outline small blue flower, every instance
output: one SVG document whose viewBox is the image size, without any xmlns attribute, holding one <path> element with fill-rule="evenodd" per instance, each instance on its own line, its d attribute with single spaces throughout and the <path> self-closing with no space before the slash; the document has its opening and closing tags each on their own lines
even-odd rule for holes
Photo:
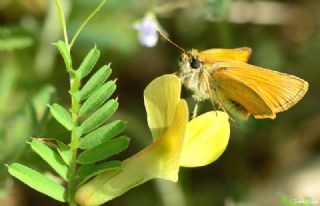
<svg viewBox="0 0 320 206">
<path fill-rule="evenodd" d="M 139 40 L 141 44 L 147 47 L 154 47 L 156 44 L 158 40 L 158 35 L 157 31 L 159 30 L 159 26 L 155 16 L 153 13 L 149 12 L 148 12 L 141 21 L 134 24 L 134 28 L 138 31 L 139 35 Z"/>
</svg>

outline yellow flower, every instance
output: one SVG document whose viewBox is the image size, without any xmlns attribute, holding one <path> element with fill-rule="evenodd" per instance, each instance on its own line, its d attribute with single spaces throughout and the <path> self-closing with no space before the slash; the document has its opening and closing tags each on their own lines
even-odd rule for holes
<svg viewBox="0 0 320 206">
<path fill-rule="evenodd" d="M 230 128 L 227 114 L 222 112 L 209 112 L 199 116 L 188 122 L 189 113 L 185 100 L 180 99 L 181 85 L 179 78 L 174 75 L 163 75 L 150 83 L 144 92 L 144 100 L 147 113 L 148 124 L 151 131 L 154 142 L 144 149 L 128 159 L 123 161 L 121 171 L 110 171 L 100 174 L 84 185 L 77 191 L 76 200 L 79 204 L 85 206 L 98 205 L 102 204 L 151 179 L 156 178 L 161 178 L 176 182 L 178 179 L 179 166 L 192 167 L 204 166 L 214 161 L 222 154 L 226 147 L 229 139 Z"/>
</svg>

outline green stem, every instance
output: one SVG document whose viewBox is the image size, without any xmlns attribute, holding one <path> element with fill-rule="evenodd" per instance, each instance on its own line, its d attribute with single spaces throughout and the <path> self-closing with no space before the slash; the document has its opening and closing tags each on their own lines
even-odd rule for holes
<svg viewBox="0 0 320 206">
<path fill-rule="evenodd" d="M 71 133 L 71 139 L 70 146 L 72 154 L 72 158 L 69 166 L 68 175 L 67 180 L 68 178 L 68 190 L 67 194 L 69 206 L 77 206 L 77 203 L 75 201 L 75 194 L 77 186 L 76 178 L 77 156 L 78 144 L 80 136 L 78 132 L 78 114 L 77 116 L 79 106 L 79 102 L 76 96 L 79 89 L 80 81 L 71 66 L 71 70 L 67 70 L 69 74 L 70 82 L 71 105 L 71 109 L 70 109 L 72 116 L 73 123 L 73 127 Z M 70 49 L 66 27 L 65 19 L 64 16 L 60 0 L 55 0 L 59 16 L 59 18 L 63 32 L 64 36 L 64 40 L 67 47 L 69 53 L 70 53 Z"/>
<path fill-rule="evenodd" d="M 78 128 L 78 119 L 79 103 L 79 99 L 77 98 L 77 94 L 79 89 L 80 83 L 80 81 L 77 75 L 74 71 L 75 70 L 71 70 L 70 74 L 69 72 L 70 78 L 70 83 L 71 105 L 71 109 L 70 109 L 72 116 L 73 124 L 73 128 L 71 132 L 71 139 L 70 146 L 72 154 L 72 157 L 71 162 L 69 167 L 68 180 L 68 185 L 69 191 L 68 189 L 69 205 L 71 206 L 75 206 L 77 205 L 75 201 L 75 194 L 77 187 L 76 173 L 77 163 L 77 152 L 79 145 L 80 134 Z"/>
<path fill-rule="evenodd" d="M 71 138 L 70 147 L 72 154 L 72 158 L 69 166 L 68 177 L 67 176 L 68 182 L 68 198 L 69 206 L 77 206 L 75 199 L 75 195 L 77 188 L 77 181 L 76 177 L 77 167 L 77 153 L 79 146 L 79 140 L 81 135 L 81 131 L 79 131 L 78 124 L 78 115 L 80 103 L 78 96 L 80 85 L 80 80 L 76 72 L 72 69 L 72 65 L 70 70 L 68 70 L 70 81 L 70 88 L 69 92 L 71 96 L 71 106 L 70 110 L 72 117 L 73 123 L 73 127 L 71 133 Z M 69 44 L 65 20 L 60 0 L 55 0 L 58 11 L 59 17 L 60 22 L 63 30 L 64 40 L 69 53 L 70 55 L 70 50 L 79 34 L 84 27 L 88 22 L 101 8 L 105 4 L 106 0 L 101 0 L 101 2 L 98 6 L 81 25 L 77 31 Z"/>
<path fill-rule="evenodd" d="M 76 183 L 75 179 L 76 171 L 76 159 L 77 149 L 73 150 L 72 151 L 72 159 L 69 167 L 68 178 L 68 196 L 69 206 L 76 206 L 75 198 L 74 198 L 76 190 Z"/>
<path fill-rule="evenodd" d="M 63 30 L 63 32 L 65 43 L 68 49 L 69 50 L 70 50 L 69 47 L 70 49 L 68 38 L 66 27 L 65 17 L 64 16 L 63 11 L 60 0 L 55 0 L 58 11 L 59 19 L 61 26 Z"/>
<path fill-rule="evenodd" d="M 73 45 L 78 36 L 82 30 L 85 26 L 90 20 L 101 8 L 104 4 L 105 4 L 106 0 L 102 0 L 98 6 L 87 18 L 81 25 L 77 31 L 76 32 L 74 36 L 71 41 L 70 46 L 70 50 Z"/>
</svg>

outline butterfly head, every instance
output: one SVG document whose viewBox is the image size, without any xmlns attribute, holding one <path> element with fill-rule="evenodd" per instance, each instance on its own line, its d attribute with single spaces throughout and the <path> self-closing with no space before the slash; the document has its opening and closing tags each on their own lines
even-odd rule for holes
<svg viewBox="0 0 320 206">
<path fill-rule="evenodd" d="M 197 50 L 193 49 L 189 51 L 186 51 L 181 47 L 168 38 L 168 37 L 161 32 L 159 31 L 157 31 L 158 34 L 171 44 L 177 48 L 182 51 L 182 53 L 180 59 L 180 67 L 182 71 L 185 70 L 187 71 L 185 72 L 189 72 L 192 70 L 198 69 L 201 68 L 202 64 L 202 63 L 199 57 L 199 53 Z"/>
<path fill-rule="evenodd" d="M 198 54 L 200 53 L 197 50 L 193 49 L 187 52 L 183 52 L 180 57 L 179 66 L 180 64 L 180 70 L 183 72 L 190 73 L 188 72 L 193 72 L 196 70 L 197 70 L 201 69 L 202 65 L 202 62 Z"/>
<path fill-rule="evenodd" d="M 202 101 L 209 98 L 209 95 L 207 91 L 207 87 L 206 85 L 208 77 L 208 73 L 204 69 L 203 63 L 200 56 L 198 51 L 194 49 L 191 49 L 193 50 L 187 52 L 183 52 L 180 57 L 180 61 L 179 63 L 180 67 L 179 76 L 185 86 L 195 94 L 193 96 L 196 101 Z"/>
</svg>

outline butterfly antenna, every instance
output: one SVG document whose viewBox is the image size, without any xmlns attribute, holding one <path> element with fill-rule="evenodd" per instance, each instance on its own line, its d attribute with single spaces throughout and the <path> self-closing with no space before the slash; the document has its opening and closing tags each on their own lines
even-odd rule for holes
<svg viewBox="0 0 320 206">
<path fill-rule="evenodd" d="M 185 53 L 185 50 L 181 47 L 175 43 L 162 33 L 163 32 L 157 31 L 158 34 L 164 39 L 179 49 Z"/>
</svg>

